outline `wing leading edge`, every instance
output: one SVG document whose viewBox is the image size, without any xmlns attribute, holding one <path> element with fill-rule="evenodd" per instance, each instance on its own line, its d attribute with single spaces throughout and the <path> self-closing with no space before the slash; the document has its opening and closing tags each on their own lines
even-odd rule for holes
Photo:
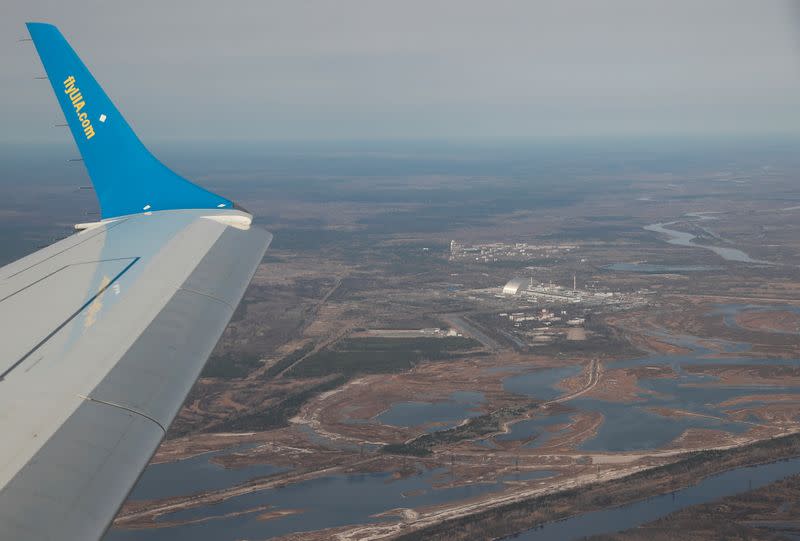
<svg viewBox="0 0 800 541">
<path fill-rule="evenodd" d="M 233 203 L 174 175 L 144 148 L 58 31 L 50 25 L 30 24 L 30 30 L 99 195 L 104 221 L 0 269 L 0 430 L 5 442 L 0 448 L 0 539 L 83 540 L 100 538 L 164 436 L 231 317 L 272 238 L 267 232 L 251 225 L 251 215 L 231 208 Z M 57 85 L 74 78 L 91 110 L 94 134 L 89 138 L 71 100 L 66 103 Z M 132 167 L 138 176 L 130 176 L 128 166 L 141 158 L 151 165 Z M 107 132 L 94 127 L 100 114 L 106 115 Z M 67 64 L 69 73 L 56 71 Z M 162 188 L 170 193 L 160 199 Z"/>
</svg>

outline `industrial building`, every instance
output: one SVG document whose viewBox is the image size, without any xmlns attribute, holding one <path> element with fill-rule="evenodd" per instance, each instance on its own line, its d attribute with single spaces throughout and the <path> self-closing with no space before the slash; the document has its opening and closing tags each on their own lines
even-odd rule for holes
<svg viewBox="0 0 800 541">
<path fill-rule="evenodd" d="M 610 305 L 623 305 L 629 307 L 633 307 L 647 302 L 643 296 L 651 293 L 646 290 L 641 290 L 635 293 L 617 293 L 609 291 L 603 291 L 596 288 L 590 289 L 578 289 L 576 276 L 573 274 L 572 287 L 568 288 L 551 283 L 534 282 L 533 278 L 515 277 L 509 281 L 502 287 L 501 296 L 506 298 L 515 297 L 524 302 L 541 303 L 549 303 L 557 305 L 574 304 L 582 304 L 587 306 Z M 494 295 L 498 294 L 498 290 L 494 288 Z"/>
<path fill-rule="evenodd" d="M 524 278 L 516 277 L 511 280 L 505 284 L 502 291 L 503 295 L 511 296 L 519 294 L 521 288 L 525 285 L 526 281 Z"/>
</svg>

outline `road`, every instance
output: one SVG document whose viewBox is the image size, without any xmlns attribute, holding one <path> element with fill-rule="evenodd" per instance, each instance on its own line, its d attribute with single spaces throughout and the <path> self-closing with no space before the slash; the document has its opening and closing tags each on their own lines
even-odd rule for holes
<svg viewBox="0 0 800 541">
<path fill-rule="evenodd" d="M 547 402 L 543 404 L 546 407 L 553 404 L 565 402 L 578 397 L 592 390 L 598 383 L 602 375 L 602 365 L 597 359 L 593 359 L 590 364 L 589 371 L 589 375 L 587 383 L 584 387 L 576 391 Z"/>
<path fill-rule="evenodd" d="M 503 349 L 502 345 L 495 340 L 491 338 L 481 331 L 472 323 L 467 321 L 466 318 L 455 314 L 448 314 L 443 317 L 444 321 L 461 332 L 462 334 L 470 336 L 482 343 L 486 348 L 493 352 Z"/>
</svg>

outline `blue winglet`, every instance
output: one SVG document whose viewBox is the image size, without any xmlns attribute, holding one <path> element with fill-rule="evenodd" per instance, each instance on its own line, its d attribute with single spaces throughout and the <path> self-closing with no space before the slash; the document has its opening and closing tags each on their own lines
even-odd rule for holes
<svg viewBox="0 0 800 541">
<path fill-rule="evenodd" d="M 181 177 L 165 166 L 147 150 L 58 29 L 53 25 L 41 23 L 27 23 L 28 29 L 85 164 L 99 200 L 102 219 L 160 210 L 211 208 L 234 208 L 233 202 L 206 190 Z"/>
</svg>

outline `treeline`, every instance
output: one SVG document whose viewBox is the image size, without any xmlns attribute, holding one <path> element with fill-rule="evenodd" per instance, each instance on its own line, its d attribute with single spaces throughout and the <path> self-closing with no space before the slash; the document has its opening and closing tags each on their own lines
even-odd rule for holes
<svg viewBox="0 0 800 541">
<path fill-rule="evenodd" d="M 512 408 L 505 408 L 486 414 L 468 419 L 465 423 L 452 428 L 425 434 L 405 443 L 387 444 L 380 449 L 383 453 L 417 456 L 427 456 L 432 454 L 432 449 L 437 445 L 457 442 L 476 438 L 500 431 L 504 422 L 520 417 L 528 411 L 530 407 L 514 407 Z"/>
<path fill-rule="evenodd" d="M 476 348 L 480 345 L 477 341 L 462 337 L 445 337 L 443 338 L 367 338 L 345 339 L 336 344 L 335 348 L 326 348 L 310 355 L 305 359 L 291 368 L 286 374 L 293 377 L 302 378 L 322 377 L 337 373 L 351 377 L 358 374 L 392 373 L 410 369 L 417 363 L 424 360 L 440 360 L 453 358 L 455 352 Z"/>
<path fill-rule="evenodd" d="M 258 355 L 250 353 L 239 353 L 227 352 L 226 354 L 213 356 L 207 363 L 202 372 L 200 377 L 232 379 L 245 377 L 254 369 L 261 366 L 261 361 Z"/>
<path fill-rule="evenodd" d="M 343 376 L 338 376 L 288 396 L 276 404 L 272 404 L 261 409 L 230 418 L 220 423 L 207 428 L 205 432 L 236 432 L 263 431 L 288 426 L 288 420 L 298 414 L 302 406 L 305 402 L 318 394 L 334 389 L 345 383 L 347 379 Z"/>
<path fill-rule="evenodd" d="M 284 370 L 305 356 L 313 350 L 315 346 L 315 342 L 310 342 L 296 349 L 282 358 L 266 370 L 263 375 L 263 379 L 272 379 Z"/>
<path fill-rule="evenodd" d="M 462 337 L 445 337 L 441 338 L 363 338 L 342 340 L 333 348 L 327 348 L 312 354 L 316 344 L 308 343 L 288 354 L 266 370 L 262 377 L 269 380 L 286 370 L 286 375 L 297 378 L 327 378 L 321 383 L 291 394 L 279 401 L 256 411 L 251 411 L 207 427 L 204 431 L 261 431 L 287 426 L 290 418 L 297 414 L 304 403 L 317 394 L 339 387 L 358 374 L 386 373 L 409 369 L 418 361 L 452 358 L 456 352 L 475 348 L 480 345 L 477 341 Z M 229 353 L 223 356 L 215 357 L 203 373 L 207 377 L 245 377 L 254 367 L 261 366 L 259 358 L 253 355 Z"/>
</svg>

